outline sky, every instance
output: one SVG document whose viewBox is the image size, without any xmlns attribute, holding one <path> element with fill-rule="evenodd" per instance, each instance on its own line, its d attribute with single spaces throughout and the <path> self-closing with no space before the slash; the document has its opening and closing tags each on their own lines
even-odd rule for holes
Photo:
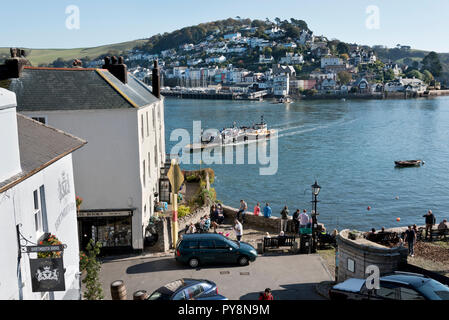
<svg viewBox="0 0 449 320">
<path fill-rule="evenodd" d="M 305 20 L 315 35 L 324 35 L 331 39 L 366 45 L 382 45 L 393 47 L 398 44 L 410 46 L 415 49 L 440 52 L 449 52 L 449 0 L 418 1 L 414 0 L 316 0 L 228 0 L 224 1 L 210 0 L 129 0 L 125 1 L 81 0 L 25 0 L 20 2 L 14 1 L 3 2 L 0 9 L 0 47 L 53 48 L 69 48 L 90 47 L 146 38 L 158 33 L 169 32 L 199 23 L 237 17 L 264 20 L 268 18 L 273 21 L 277 16 L 282 20 L 293 18 Z M 72 6 L 76 6 L 76 10 L 71 10 Z"/>
</svg>

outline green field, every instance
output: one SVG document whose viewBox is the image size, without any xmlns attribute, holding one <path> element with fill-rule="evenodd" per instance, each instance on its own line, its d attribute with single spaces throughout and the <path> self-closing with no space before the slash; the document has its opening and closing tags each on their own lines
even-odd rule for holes
<svg viewBox="0 0 449 320">
<path fill-rule="evenodd" d="M 144 44 L 148 40 L 136 40 L 132 41 L 89 48 L 59 49 L 32 49 L 24 48 L 28 53 L 27 57 L 33 66 L 43 65 L 47 65 L 60 58 L 67 61 L 87 57 L 90 59 L 94 59 L 103 54 L 112 53 L 117 55 L 132 49 L 137 46 Z M 9 48 L 0 48 L 0 58 L 9 57 Z"/>
</svg>

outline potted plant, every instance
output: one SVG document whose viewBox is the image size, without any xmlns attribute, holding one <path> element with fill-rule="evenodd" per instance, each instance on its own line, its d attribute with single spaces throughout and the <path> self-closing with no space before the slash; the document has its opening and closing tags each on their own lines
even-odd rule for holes
<svg viewBox="0 0 449 320">
<path fill-rule="evenodd" d="M 76 197 L 76 207 L 78 212 L 80 209 L 81 203 L 82 205 L 83 199 L 81 197 L 77 196 Z"/>
<path fill-rule="evenodd" d="M 61 245 L 62 243 L 55 235 L 49 234 L 47 237 L 39 242 L 39 245 L 47 246 L 54 245 Z M 54 251 L 50 252 L 39 252 L 38 254 L 38 258 L 43 258 L 41 259 L 50 258 L 60 258 L 62 253 L 62 251 Z"/>
</svg>

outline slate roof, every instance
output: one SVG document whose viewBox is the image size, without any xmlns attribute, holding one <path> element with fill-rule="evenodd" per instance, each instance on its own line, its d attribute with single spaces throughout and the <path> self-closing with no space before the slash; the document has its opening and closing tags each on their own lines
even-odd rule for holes
<svg viewBox="0 0 449 320">
<path fill-rule="evenodd" d="M 10 188 L 30 176 L 36 173 L 86 144 L 87 142 L 79 138 L 62 131 L 46 125 L 20 114 L 17 114 L 17 121 L 20 158 L 22 172 L 6 180 L 0 182 L 0 193 Z"/>
<path fill-rule="evenodd" d="M 131 108 L 137 108 L 145 106 L 159 100 L 151 93 L 151 89 L 128 72 L 128 83 L 124 84 L 114 76 L 107 69 L 85 68 L 59 68 L 25 67 L 19 79 L 8 79 L 9 85 L 8 89 L 17 94 L 17 111 L 40 111 L 63 110 L 106 109 Z"/>
</svg>

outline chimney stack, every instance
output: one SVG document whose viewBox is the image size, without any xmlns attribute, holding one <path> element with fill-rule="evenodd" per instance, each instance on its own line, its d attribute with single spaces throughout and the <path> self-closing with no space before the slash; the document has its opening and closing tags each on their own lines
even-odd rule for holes
<svg viewBox="0 0 449 320">
<path fill-rule="evenodd" d="M 102 68 L 107 70 L 122 82 L 125 84 L 127 83 L 127 67 L 122 56 L 121 56 L 117 59 L 118 58 L 114 56 L 112 57 L 106 57 L 104 58 L 104 62 L 105 62 Z"/>
<path fill-rule="evenodd" d="M 72 67 L 75 68 L 82 68 L 82 61 L 78 59 L 75 59 L 72 64 Z"/>
<path fill-rule="evenodd" d="M 156 60 L 154 60 L 154 66 L 152 72 L 152 83 L 153 95 L 160 99 L 160 71 L 158 65 L 158 61 Z"/>
<path fill-rule="evenodd" d="M 21 49 L 15 48 L 10 48 L 11 58 L 7 59 L 3 65 L 0 65 L 0 80 L 14 78 L 19 78 L 24 67 L 31 64 L 29 62 L 25 57 L 25 51 Z"/>
</svg>

